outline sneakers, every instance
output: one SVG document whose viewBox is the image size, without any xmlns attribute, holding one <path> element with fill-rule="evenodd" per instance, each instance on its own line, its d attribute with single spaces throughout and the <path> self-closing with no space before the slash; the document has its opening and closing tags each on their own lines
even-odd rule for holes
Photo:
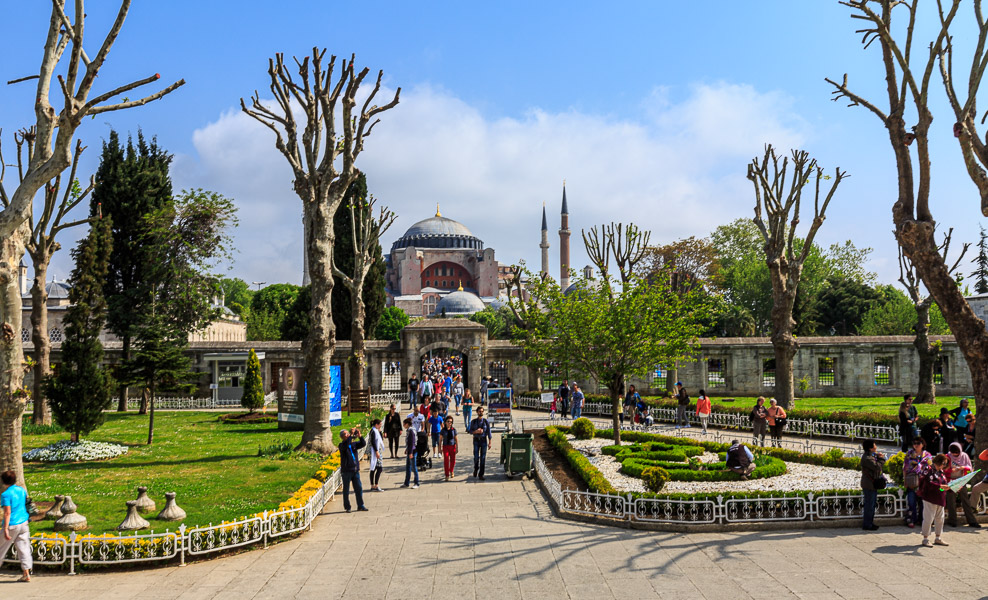
<svg viewBox="0 0 988 600">
<path fill-rule="evenodd" d="M 866 526 L 868 527 L 863 527 L 863 530 L 868 531 L 875 531 L 879 529 L 879 526 L 872 524 L 874 525 Z"/>
<path fill-rule="evenodd" d="M 973 523 L 968 523 L 967 526 L 973 528 L 980 528 L 982 527 L 980 523 L 975 522 Z"/>
<path fill-rule="evenodd" d="M 403 488 L 408 488 L 410 487 L 409 484 L 406 483 L 400 486 Z"/>
<path fill-rule="evenodd" d="M 381 489 L 383 488 L 378 487 L 371 490 L 371 491 L 376 492 L 384 492 L 385 490 Z"/>
<path fill-rule="evenodd" d="M 940 538 L 936 538 L 934 542 L 933 541 L 933 545 L 942 546 L 949 546 L 949 544 L 944 541 Z"/>
<path fill-rule="evenodd" d="M 485 480 L 485 477 L 482 475 L 480 475 L 479 478 L 479 480 Z"/>
<path fill-rule="evenodd" d="M 360 512 L 368 512 L 369 510 L 369 509 L 363 506 L 359 507 L 358 507 L 357 511 Z"/>
<path fill-rule="evenodd" d="M 907 527 L 911 529 L 915 528 L 915 524 L 911 522 L 909 522 L 908 524 L 907 522 Z"/>
<path fill-rule="evenodd" d="M 923 547 L 927 547 L 929 548 L 933 547 L 933 545 L 929 540 L 928 538 L 924 538 L 921 544 Z"/>
<path fill-rule="evenodd" d="M 351 513 L 351 509 L 345 509 L 345 511 L 347 514 Z"/>
<path fill-rule="evenodd" d="M 411 489 L 418 489 L 420 487 L 419 484 L 415 484 L 411 486 Z"/>
</svg>

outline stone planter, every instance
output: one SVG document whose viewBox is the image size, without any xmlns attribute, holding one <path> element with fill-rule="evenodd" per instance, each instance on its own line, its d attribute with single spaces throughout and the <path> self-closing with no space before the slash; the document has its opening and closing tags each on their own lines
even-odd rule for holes
<svg viewBox="0 0 988 600">
<path fill-rule="evenodd" d="M 175 500 L 176 496 L 176 492 L 165 492 L 166 504 L 163 510 L 158 515 L 156 519 L 166 521 L 180 521 L 186 518 L 186 512 L 177 505 Z"/>
<path fill-rule="evenodd" d="M 126 502 L 127 508 L 127 514 L 125 519 L 117 528 L 118 531 L 131 531 L 145 529 L 150 527 L 150 523 L 138 514 L 137 500 L 131 500 Z"/>
<path fill-rule="evenodd" d="M 153 512 L 156 508 L 156 503 L 147 495 L 147 486 L 141 486 L 137 488 L 138 492 L 138 498 L 135 500 L 137 509 L 140 513 L 148 513 Z"/>
<path fill-rule="evenodd" d="M 77 508 L 70 495 L 65 495 L 61 508 L 62 515 L 54 524 L 54 531 L 80 531 L 86 529 L 88 525 L 86 518 L 76 512 Z"/>
<path fill-rule="evenodd" d="M 54 495 L 55 504 L 45 513 L 44 520 L 56 520 L 63 516 L 62 508 L 65 497 L 62 495 Z"/>
</svg>

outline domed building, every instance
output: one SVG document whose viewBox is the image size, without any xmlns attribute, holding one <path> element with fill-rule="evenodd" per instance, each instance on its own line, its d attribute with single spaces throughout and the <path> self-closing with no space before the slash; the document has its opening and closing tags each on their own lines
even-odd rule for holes
<svg viewBox="0 0 988 600">
<path fill-rule="evenodd" d="M 387 267 L 386 281 L 389 304 L 399 307 L 412 317 L 438 314 L 439 303 L 449 296 L 456 296 L 450 300 L 446 314 L 473 314 L 495 300 L 499 294 L 499 271 L 494 249 L 484 247 L 483 241 L 478 238 L 463 224 L 442 216 L 438 206 L 435 216 L 417 222 L 394 242 L 386 259 Z M 453 308 L 468 311 L 454 313 Z"/>
<path fill-rule="evenodd" d="M 437 304 L 434 313 L 435 316 L 452 316 L 471 315 L 477 312 L 484 310 L 485 304 L 479 297 L 472 293 L 465 291 L 462 288 L 457 291 L 448 294 L 442 297 Z"/>
</svg>

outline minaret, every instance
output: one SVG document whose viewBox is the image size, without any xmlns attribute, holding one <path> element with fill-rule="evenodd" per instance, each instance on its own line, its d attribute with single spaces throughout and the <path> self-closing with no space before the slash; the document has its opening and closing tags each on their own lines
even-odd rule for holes
<svg viewBox="0 0 988 600">
<path fill-rule="evenodd" d="M 559 231 L 560 239 L 560 285 L 562 290 L 566 290 L 570 284 L 569 272 L 570 260 L 569 243 L 570 233 L 568 219 L 568 212 L 565 183 L 565 179 L 563 185 L 563 189 L 561 215 L 561 227 Z"/>
<path fill-rule="evenodd" d="M 543 202 L 543 209 L 541 233 L 541 241 L 540 245 L 541 251 L 541 276 L 544 281 L 549 275 L 549 252 L 548 231 L 545 204 Z"/>
</svg>

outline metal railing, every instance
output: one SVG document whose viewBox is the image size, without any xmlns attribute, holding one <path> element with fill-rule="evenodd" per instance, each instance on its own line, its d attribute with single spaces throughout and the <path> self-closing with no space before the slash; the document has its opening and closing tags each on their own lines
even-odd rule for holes
<svg viewBox="0 0 988 600">
<path fill-rule="evenodd" d="M 786 422 L 786 433 L 790 435 L 799 435 L 811 437 L 830 437 L 857 440 L 868 438 L 897 445 L 901 442 L 898 427 L 838 421 L 827 421 L 808 419 L 790 419 Z M 708 428 L 713 427 L 740 430 L 751 429 L 751 422 L 746 414 L 713 411 L 708 420 Z M 612 408 L 611 403 L 593 402 L 585 402 L 582 408 L 582 415 L 612 417 Z M 676 409 L 667 407 L 650 407 L 649 414 L 656 423 L 676 423 Z M 542 403 L 539 398 L 520 396 L 516 396 L 515 400 L 519 408 L 542 410 L 548 410 L 547 405 Z M 688 423 L 697 427 L 701 420 L 688 410 Z"/>
<path fill-rule="evenodd" d="M 153 532 L 130 535 L 99 535 L 71 533 L 68 538 L 38 535 L 31 538 L 34 563 L 39 565 L 69 567 L 69 574 L 76 574 L 76 565 L 109 565 L 171 561 L 178 555 L 179 564 L 185 566 L 186 556 L 197 556 L 261 543 L 266 547 L 269 540 L 276 537 L 300 532 L 310 528 L 313 520 L 341 487 L 343 478 L 338 468 L 309 499 L 303 507 L 274 511 L 266 511 L 257 515 L 219 524 L 190 528 L 183 524 L 175 531 Z M 0 562 L 17 563 L 19 560 L 15 549 L 7 559 L 0 558 Z"/>
</svg>

